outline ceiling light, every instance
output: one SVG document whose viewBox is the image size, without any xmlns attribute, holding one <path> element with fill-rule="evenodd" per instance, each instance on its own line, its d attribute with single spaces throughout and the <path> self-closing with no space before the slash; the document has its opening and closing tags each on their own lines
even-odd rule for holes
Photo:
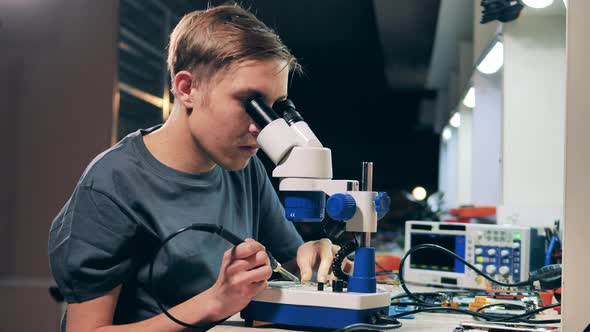
<svg viewBox="0 0 590 332">
<path fill-rule="evenodd" d="M 459 112 L 455 112 L 451 118 L 449 122 L 450 125 L 455 128 L 459 128 L 461 124 L 461 117 Z"/>
<path fill-rule="evenodd" d="M 492 74 L 498 71 L 502 67 L 503 63 L 503 43 L 498 40 L 485 56 L 481 62 L 477 67 L 478 71 L 479 71 L 485 74 Z"/>
<path fill-rule="evenodd" d="M 463 105 L 465 105 L 467 107 L 471 108 L 475 107 L 476 102 L 475 97 L 475 91 L 474 87 L 470 87 L 465 96 L 463 99 Z"/>
<path fill-rule="evenodd" d="M 422 187 L 420 186 L 413 188 L 412 193 L 413 197 L 417 200 L 420 201 L 424 200 L 426 198 L 427 194 L 426 190 Z"/>
<path fill-rule="evenodd" d="M 553 0 L 523 0 L 523 2 L 526 6 L 534 8 L 544 8 L 552 4 L 553 2 Z"/>
<path fill-rule="evenodd" d="M 452 136 L 452 132 L 450 128 L 447 126 L 445 126 L 442 132 L 442 137 L 444 141 L 446 141 L 450 140 Z"/>
</svg>

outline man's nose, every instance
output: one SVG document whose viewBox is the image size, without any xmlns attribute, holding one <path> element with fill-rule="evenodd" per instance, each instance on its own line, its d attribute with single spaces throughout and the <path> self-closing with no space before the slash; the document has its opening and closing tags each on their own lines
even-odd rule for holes
<svg viewBox="0 0 590 332">
<path fill-rule="evenodd" d="M 260 132 L 260 130 L 257 125 L 253 122 L 251 122 L 249 126 L 249 133 L 250 133 L 255 137 L 257 137 Z"/>
</svg>

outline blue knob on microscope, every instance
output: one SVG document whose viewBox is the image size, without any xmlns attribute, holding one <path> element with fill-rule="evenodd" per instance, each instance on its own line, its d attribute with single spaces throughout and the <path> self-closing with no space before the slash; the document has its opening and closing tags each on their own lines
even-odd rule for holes
<svg viewBox="0 0 590 332">
<path fill-rule="evenodd" d="M 328 214 L 332 219 L 337 220 L 342 220 L 342 221 L 350 219 L 353 217 L 356 211 L 356 203 L 354 199 L 350 194 L 342 193 L 338 193 L 333 195 L 328 199 L 327 204 L 327 210 Z"/>
<path fill-rule="evenodd" d="M 378 192 L 377 196 L 374 199 L 376 210 L 378 214 L 378 219 L 380 219 L 384 217 L 387 212 L 389 212 L 391 203 L 391 199 L 386 192 Z"/>
</svg>

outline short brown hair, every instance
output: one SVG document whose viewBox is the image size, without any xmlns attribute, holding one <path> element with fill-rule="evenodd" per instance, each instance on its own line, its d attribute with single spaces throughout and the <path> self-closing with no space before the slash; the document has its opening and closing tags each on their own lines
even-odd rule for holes
<svg viewBox="0 0 590 332">
<path fill-rule="evenodd" d="M 176 74 L 182 70 L 187 70 L 198 74 L 200 82 L 206 81 L 222 70 L 233 64 L 249 60 L 261 60 L 275 58 L 286 61 L 291 71 L 296 72 L 301 72 L 301 67 L 297 61 L 275 32 L 259 20 L 251 13 L 236 4 L 227 4 L 203 10 L 191 12 L 183 17 L 175 28 L 170 37 L 167 62 L 172 82 Z M 172 83 L 172 93 L 174 88 Z"/>
</svg>

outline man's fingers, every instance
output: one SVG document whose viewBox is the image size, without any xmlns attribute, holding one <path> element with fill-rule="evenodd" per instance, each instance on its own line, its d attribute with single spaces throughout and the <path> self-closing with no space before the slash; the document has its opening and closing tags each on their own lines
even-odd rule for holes
<svg viewBox="0 0 590 332">
<path fill-rule="evenodd" d="M 318 282 L 325 282 L 329 274 L 332 264 L 334 255 L 333 254 L 331 241 L 327 239 L 323 239 L 316 242 L 320 249 L 319 252 L 321 261 L 318 270 L 317 278 Z"/>
<path fill-rule="evenodd" d="M 243 295 L 246 297 L 251 298 L 255 296 L 262 291 L 268 287 L 268 283 L 265 279 L 264 281 L 255 282 L 250 285 L 250 286 Z"/>
<path fill-rule="evenodd" d="M 313 265 L 315 264 L 316 256 L 315 248 L 314 248 L 306 243 L 299 248 L 296 259 L 297 264 L 300 271 L 301 282 L 307 282 L 311 280 L 313 273 Z"/>
<path fill-rule="evenodd" d="M 340 246 L 336 245 L 332 245 L 332 251 L 333 255 L 337 255 L 336 254 L 341 248 Z"/>
<path fill-rule="evenodd" d="M 299 268 L 300 272 L 301 280 L 303 282 L 307 282 L 311 280 L 313 273 L 312 267 L 315 259 L 315 253 L 308 253 L 300 252 L 297 256 L 297 264 Z"/>
<path fill-rule="evenodd" d="M 250 256 L 260 251 L 264 251 L 265 247 L 258 242 L 250 239 L 246 239 L 248 240 L 240 244 L 233 249 L 232 256 L 233 259 L 242 259 Z"/>
<path fill-rule="evenodd" d="M 246 271 L 249 270 L 250 264 L 250 263 L 244 260 L 234 260 L 227 266 L 226 271 L 225 269 L 227 275 L 230 276 L 234 275 L 242 271 Z"/>
<path fill-rule="evenodd" d="M 258 293 L 263 290 L 267 288 L 268 286 L 268 281 L 266 280 L 262 280 L 264 281 L 254 282 L 253 284 L 255 289 L 255 293 Z"/>
<path fill-rule="evenodd" d="M 354 268 L 354 263 L 348 259 L 346 258 L 345 258 L 342 265 L 342 269 L 343 271 L 348 273 L 352 273 Z"/>
<path fill-rule="evenodd" d="M 232 275 L 240 272 L 241 271 L 246 271 L 250 270 L 266 265 L 270 265 L 268 256 L 265 251 L 260 251 L 255 254 L 243 259 L 231 261 L 226 270 L 229 275 Z"/>
<path fill-rule="evenodd" d="M 252 270 L 246 271 L 233 275 L 232 280 L 232 284 L 237 285 L 244 285 L 256 282 L 262 281 L 266 281 L 272 275 L 272 271 L 269 265 L 265 265 Z"/>
<path fill-rule="evenodd" d="M 331 273 L 330 274 L 328 282 L 331 284 L 333 280 L 336 280 L 337 279 L 334 274 L 333 272 Z"/>
<path fill-rule="evenodd" d="M 318 270 L 317 277 L 317 281 L 320 282 L 326 282 L 326 280 L 329 274 L 333 259 L 331 257 L 323 257 L 319 267 Z"/>
<path fill-rule="evenodd" d="M 255 253 L 255 254 L 248 257 L 243 260 L 246 260 L 250 265 L 249 269 L 251 269 L 259 267 L 265 265 L 270 265 L 269 259 L 267 254 L 266 251 L 259 251 Z"/>
<path fill-rule="evenodd" d="M 301 282 L 307 282 L 311 280 L 313 273 L 311 267 L 307 266 L 303 268 L 300 267 L 300 272 Z"/>
</svg>

